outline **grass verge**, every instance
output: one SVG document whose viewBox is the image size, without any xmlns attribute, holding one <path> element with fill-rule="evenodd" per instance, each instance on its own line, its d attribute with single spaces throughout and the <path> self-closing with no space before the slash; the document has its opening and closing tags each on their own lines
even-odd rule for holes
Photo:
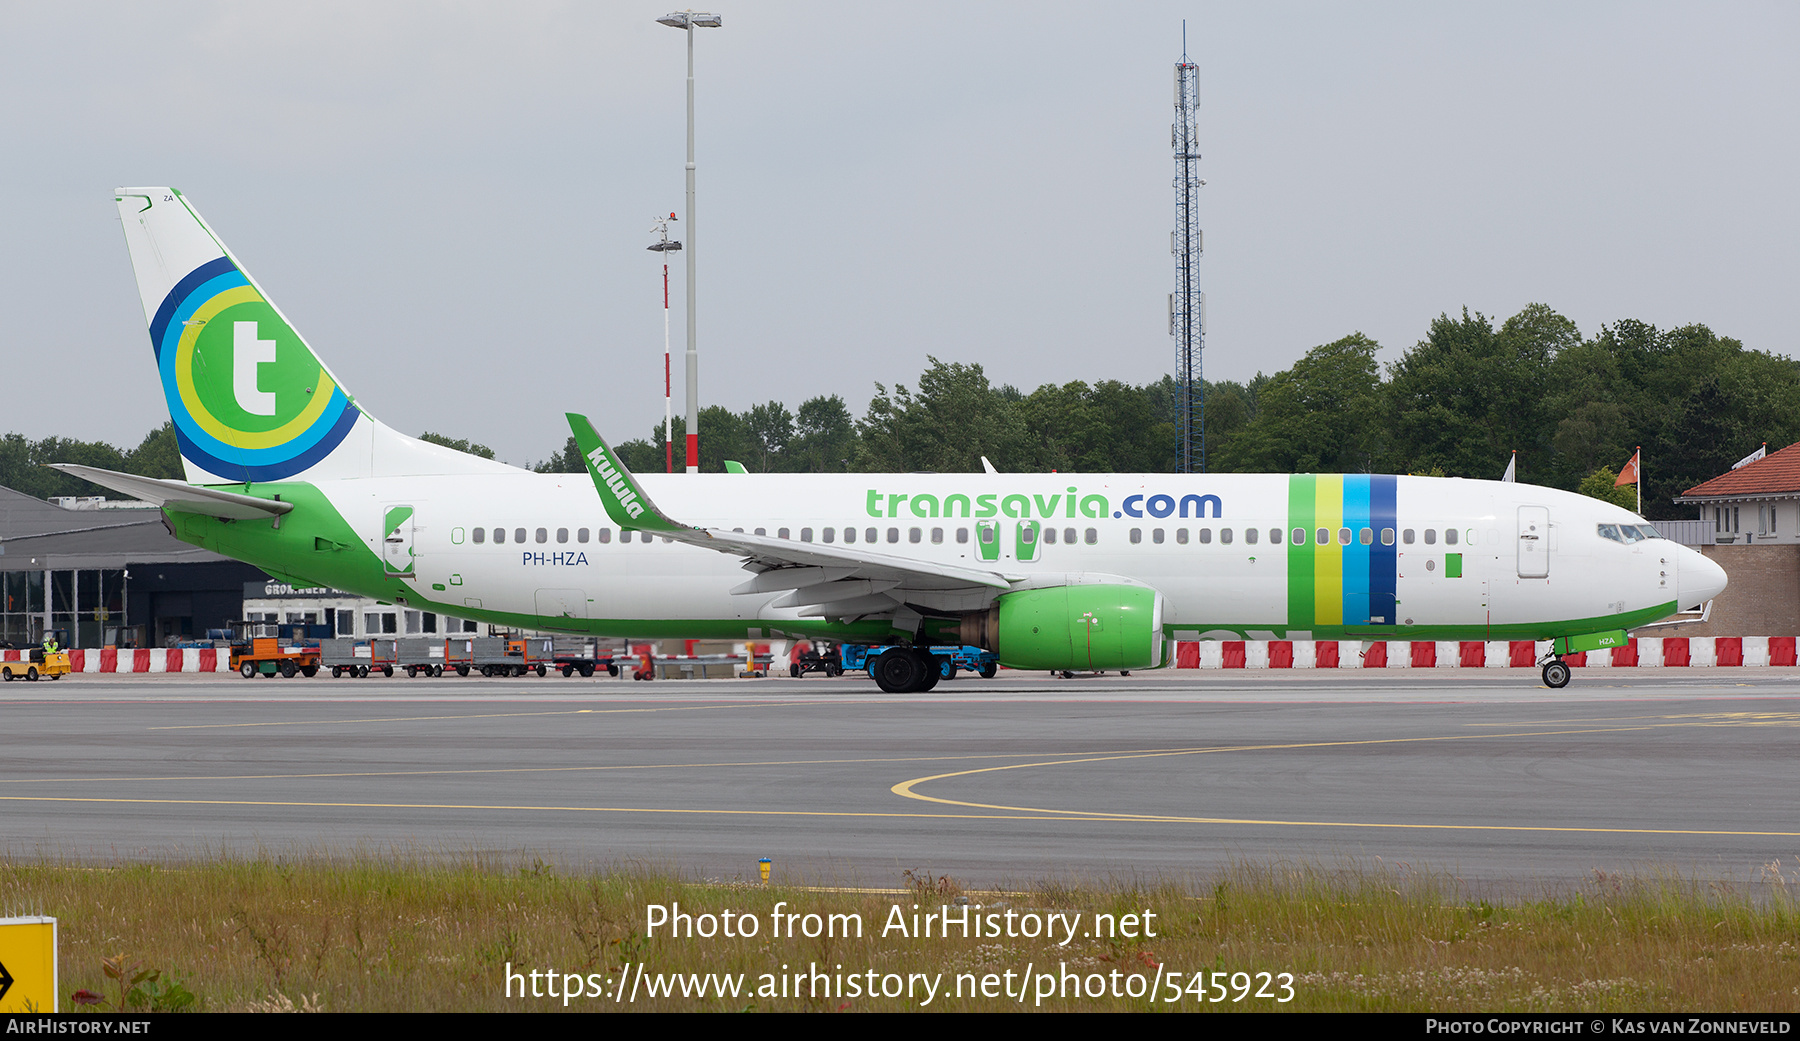
<svg viewBox="0 0 1800 1041">
<path fill-rule="evenodd" d="M 889 892 L 684 880 L 672 872 L 562 873 L 542 863 L 393 857 L 266 856 L 174 864 L 106 866 L 0 859 L 0 906 L 59 918 L 62 1010 L 136 1008 L 248 1011 L 799 1010 L 985 1010 L 1790 1011 L 1800 1007 L 1800 909 L 1788 891 L 1800 878 L 1771 863 L 1748 884 L 1598 874 L 1579 890 L 1506 904 L 1470 899 L 1453 879 L 1387 864 L 1343 869 L 1244 864 L 1216 878 L 1183 883 L 1043 884 L 1016 893 L 966 892 L 954 879 L 905 874 Z"/>
</svg>

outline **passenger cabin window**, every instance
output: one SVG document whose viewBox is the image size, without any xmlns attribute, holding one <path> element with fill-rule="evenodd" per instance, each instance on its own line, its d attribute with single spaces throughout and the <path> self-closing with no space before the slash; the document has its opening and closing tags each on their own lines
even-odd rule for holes
<svg viewBox="0 0 1800 1041">
<path fill-rule="evenodd" d="M 1315 534 L 1315 541 L 1317 545 L 1327 545 L 1330 540 L 1329 528 L 1317 528 Z"/>
<path fill-rule="evenodd" d="M 1436 544 L 1436 529 L 1424 529 L 1424 542 L 1427 546 Z"/>
<path fill-rule="evenodd" d="M 1219 535 L 1221 544 L 1230 545 L 1233 541 L 1233 529 L 1229 528 L 1222 528 Z"/>
<path fill-rule="evenodd" d="M 874 543 L 878 541 L 878 529 L 874 527 L 868 527 L 864 529 L 864 541 L 868 543 Z"/>
<path fill-rule="evenodd" d="M 1142 530 L 1138 528 L 1131 528 L 1129 534 L 1129 542 L 1132 544 L 1140 544 L 1142 540 Z"/>
<path fill-rule="evenodd" d="M 526 542 L 527 538 L 526 528 L 520 527 L 514 529 L 513 536 L 516 543 L 522 544 Z"/>
<path fill-rule="evenodd" d="M 887 531 L 887 541 L 891 544 L 897 544 L 900 540 L 900 533 L 898 527 L 890 527 Z"/>
<path fill-rule="evenodd" d="M 813 541 L 813 530 L 809 527 L 803 527 L 800 532 L 800 541 L 809 543 Z"/>
<path fill-rule="evenodd" d="M 611 528 L 601 528 L 597 530 L 597 541 L 603 544 L 611 542 Z"/>
<path fill-rule="evenodd" d="M 1366 527 L 1359 529 L 1358 540 L 1361 545 L 1368 546 L 1373 544 L 1374 538 L 1372 529 Z"/>
<path fill-rule="evenodd" d="M 1152 530 L 1152 542 L 1159 545 L 1163 544 L 1165 540 L 1165 534 L 1164 529 L 1157 528 Z"/>
<path fill-rule="evenodd" d="M 1091 527 L 1084 530 L 1084 540 L 1087 545 L 1093 545 L 1097 544 L 1097 529 Z"/>
<path fill-rule="evenodd" d="M 485 537 L 486 533 L 484 528 L 477 527 L 472 530 L 472 541 L 476 544 L 481 544 L 485 542 Z"/>
<path fill-rule="evenodd" d="M 844 542 L 847 544 L 853 544 L 857 542 L 857 530 L 853 527 L 846 527 L 844 530 Z"/>
<path fill-rule="evenodd" d="M 1458 542 L 1458 534 L 1457 529 L 1452 528 L 1444 530 L 1444 540 L 1446 545 L 1456 545 Z"/>
<path fill-rule="evenodd" d="M 535 530 L 535 541 L 539 544 L 545 544 L 548 540 L 548 533 L 546 528 L 540 527 Z"/>
<path fill-rule="evenodd" d="M 958 527 L 956 534 L 956 540 L 958 544 L 966 544 L 969 540 L 969 529 L 965 527 Z"/>
<path fill-rule="evenodd" d="M 1057 529 L 1050 527 L 1046 527 L 1043 532 L 1042 541 L 1047 544 L 1057 544 Z"/>
<path fill-rule="evenodd" d="M 497 527 L 493 531 L 493 540 L 495 544 L 503 544 L 506 540 L 506 529 Z"/>
<path fill-rule="evenodd" d="M 558 528 L 556 534 L 556 541 L 560 544 L 566 544 L 569 540 L 569 529 L 565 528 Z"/>
<path fill-rule="evenodd" d="M 1188 530 L 1184 528 L 1179 528 L 1175 532 L 1176 543 L 1186 545 L 1189 541 L 1189 535 Z"/>
<path fill-rule="evenodd" d="M 589 529 L 584 527 L 577 529 L 577 542 L 581 544 L 585 544 L 589 542 Z"/>
<path fill-rule="evenodd" d="M 829 544 L 835 542 L 835 528 L 830 527 L 822 528 L 821 535 L 823 542 Z"/>
<path fill-rule="evenodd" d="M 942 544 L 944 540 L 944 529 L 940 527 L 934 527 L 931 531 L 931 540 L 932 544 Z"/>
<path fill-rule="evenodd" d="M 1402 540 L 1405 545 L 1412 545 L 1415 541 L 1415 533 L 1414 529 L 1404 529 L 1402 533 Z"/>
<path fill-rule="evenodd" d="M 1381 541 L 1384 546 L 1390 546 L 1394 544 L 1395 540 L 1395 530 L 1391 528 L 1383 528 L 1381 531 Z"/>
<path fill-rule="evenodd" d="M 1075 528 L 1064 528 L 1063 537 L 1064 544 L 1075 545 L 1077 540 L 1077 533 Z"/>
<path fill-rule="evenodd" d="M 790 528 L 783 527 L 778 529 L 777 533 L 777 537 L 785 540 L 790 538 Z"/>
<path fill-rule="evenodd" d="M 922 541 L 923 533 L 921 528 L 913 527 L 908 529 L 908 542 L 912 544 L 917 544 Z"/>
<path fill-rule="evenodd" d="M 1198 540 L 1200 544 L 1211 544 L 1213 540 L 1213 533 L 1211 529 L 1207 528 L 1198 529 Z"/>
</svg>

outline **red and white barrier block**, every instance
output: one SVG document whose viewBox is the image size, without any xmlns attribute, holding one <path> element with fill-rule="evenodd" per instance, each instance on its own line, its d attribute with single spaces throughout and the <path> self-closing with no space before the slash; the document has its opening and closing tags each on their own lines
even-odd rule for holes
<svg viewBox="0 0 1800 1041">
<path fill-rule="evenodd" d="M 1178 641 L 1174 665 L 1179 669 L 1440 668 L 1535 668 L 1552 645 L 1546 641 Z M 1751 667 L 1800 665 L 1796 650 L 1797 637 L 1666 637 L 1630 638 L 1624 647 L 1563 655 L 1563 661 L 1571 667 Z"/>
<path fill-rule="evenodd" d="M 69 653 L 72 672 L 83 673 L 209 673 L 230 671 L 229 652 L 210 648 L 107 648 L 71 649 Z M 27 652 L 17 650 L 0 651 L 0 660 L 17 661 Z"/>
</svg>

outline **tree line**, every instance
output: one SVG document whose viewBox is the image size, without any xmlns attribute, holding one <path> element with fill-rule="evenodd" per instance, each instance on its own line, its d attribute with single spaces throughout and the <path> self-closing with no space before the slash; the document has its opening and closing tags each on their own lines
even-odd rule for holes
<svg viewBox="0 0 1800 1041">
<path fill-rule="evenodd" d="M 1442 314 L 1398 361 L 1384 367 L 1375 360 L 1380 345 L 1358 332 L 1314 348 L 1286 371 L 1205 385 L 1206 468 L 1214 472 L 1382 472 L 1498 479 L 1516 449 L 1519 480 L 1632 503 L 1632 488 L 1614 488 L 1613 476 L 1641 445 L 1644 513 L 1655 520 L 1692 516 L 1670 500 L 1767 442 L 1773 451 L 1800 440 L 1800 364 L 1693 325 L 1664 330 L 1627 318 L 1582 337 L 1572 320 L 1535 303 L 1500 323 L 1478 313 Z M 1111 380 L 1044 385 L 1029 393 L 990 381 L 980 365 L 931 359 L 914 386 L 878 384 L 863 417 L 855 419 L 839 395 L 813 396 L 793 410 L 775 400 L 737 412 L 715 405 L 700 410 L 700 470 L 722 472 L 728 459 L 753 472 L 979 472 L 983 455 L 1004 472 L 1171 472 L 1178 466 L 1177 383 L 1171 376 L 1140 386 Z M 171 425 L 166 424 L 129 452 L 98 442 L 0 437 L 0 484 L 41 496 L 103 493 L 40 464 L 69 461 L 165 478 L 182 475 Z M 661 423 L 648 436 L 615 446 L 627 465 L 638 472 L 660 472 L 666 463 Z M 541 472 L 582 472 L 584 465 L 571 437 L 561 449 L 531 467 Z M 428 432 L 422 438 L 488 458 L 495 454 L 483 445 Z M 674 466 L 685 469 L 685 423 L 674 422 Z"/>
</svg>

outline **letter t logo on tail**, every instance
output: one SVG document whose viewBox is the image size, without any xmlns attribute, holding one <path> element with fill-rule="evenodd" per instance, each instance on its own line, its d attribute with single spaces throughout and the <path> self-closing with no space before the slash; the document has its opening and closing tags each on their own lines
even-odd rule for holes
<svg viewBox="0 0 1800 1041">
<path fill-rule="evenodd" d="M 276 362 L 277 341 L 258 339 L 258 326 L 256 321 L 235 321 L 233 325 L 233 386 L 236 402 L 245 412 L 252 415 L 273 416 L 277 410 L 276 393 L 259 390 L 258 369 L 260 365 Z"/>
</svg>

